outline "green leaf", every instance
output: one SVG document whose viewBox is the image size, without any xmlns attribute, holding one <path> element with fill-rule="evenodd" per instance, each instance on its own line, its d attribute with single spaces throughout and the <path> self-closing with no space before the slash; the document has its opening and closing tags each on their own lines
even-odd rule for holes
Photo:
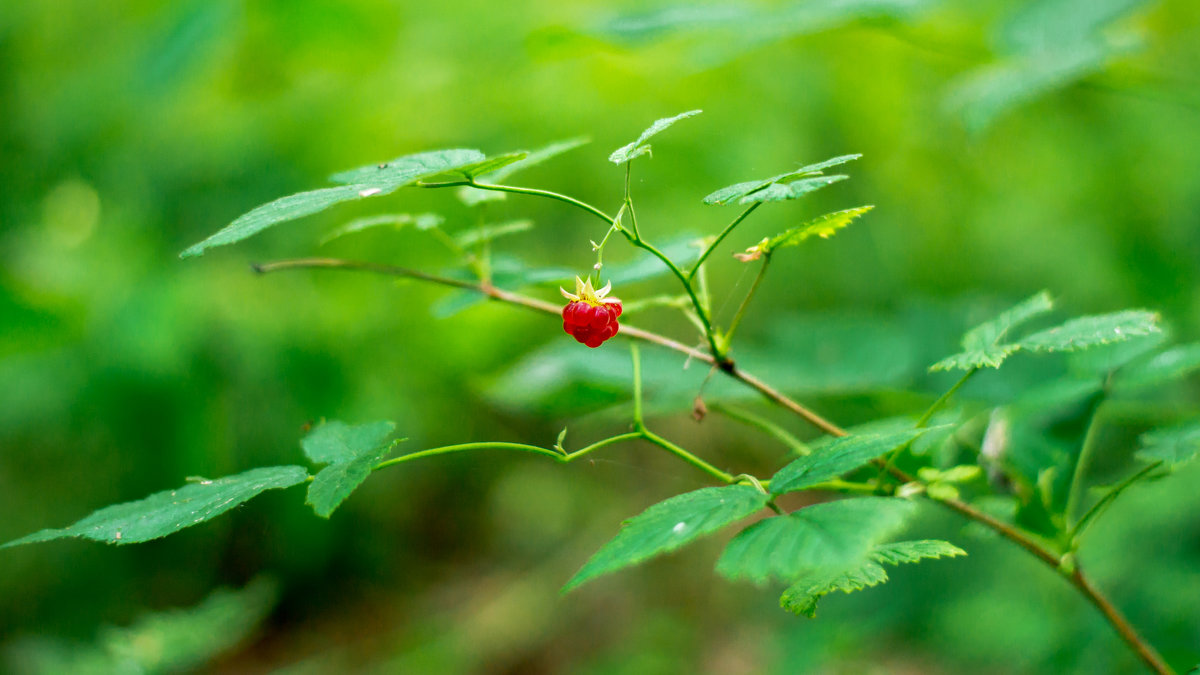
<svg viewBox="0 0 1200 675">
<path fill-rule="evenodd" d="M 1160 428 L 1143 434 L 1140 439 L 1141 448 L 1134 456 L 1145 461 L 1162 461 L 1173 467 L 1194 459 L 1200 452 L 1200 422 L 1194 421 L 1172 426 Z"/>
<path fill-rule="evenodd" d="M 1114 388 L 1138 388 L 1161 385 L 1166 382 L 1182 378 L 1200 370 L 1200 342 L 1177 346 L 1159 353 L 1150 359 L 1132 363 L 1118 371 L 1113 381 Z"/>
<path fill-rule="evenodd" d="M 923 559 L 935 559 L 945 557 L 965 556 L 967 552 L 949 542 L 938 540 L 912 540 L 914 541 L 895 542 L 876 546 L 872 553 L 872 558 L 877 562 L 885 564 L 896 565 L 904 563 L 916 563 Z"/>
<path fill-rule="evenodd" d="M 395 426 L 390 420 L 351 426 L 338 421 L 329 421 L 316 428 L 301 440 L 301 445 L 306 455 L 317 464 L 330 464 L 318 472 L 308 488 L 306 502 L 312 506 L 317 515 L 326 518 L 369 476 L 375 466 L 394 446 L 386 441 L 393 433 Z"/>
<path fill-rule="evenodd" d="M 795 199 L 825 187 L 829 185 L 849 178 L 849 176 L 842 174 L 827 176 L 818 176 L 803 178 L 787 183 L 774 183 L 741 198 L 738 203 L 744 205 L 756 203 L 785 201 Z"/>
<path fill-rule="evenodd" d="M 609 157 L 609 161 L 619 165 L 640 156 L 651 152 L 651 147 L 645 142 L 650 138 L 671 126 L 677 121 L 700 114 L 702 110 L 693 110 L 668 118 L 663 118 L 656 121 L 634 141 L 614 151 Z"/>
<path fill-rule="evenodd" d="M 467 165 L 454 168 L 451 172 L 460 174 L 472 180 L 479 176 L 497 171 L 527 158 L 529 152 L 523 151 L 489 157 Z"/>
<path fill-rule="evenodd" d="M 958 369 L 969 370 L 985 367 L 998 368 L 1007 357 L 1021 348 L 1019 344 L 1001 344 L 1011 330 L 1034 318 L 1051 310 L 1053 306 L 1053 302 L 1047 291 L 1042 291 L 997 316 L 965 333 L 962 342 L 963 352 L 951 356 L 931 366 L 930 371 Z"/>
<path fill-rule="evenodd" d="M 774 496 L 801 490 L 837 477 L 862 466 L 871 460 L 906 444 L 929 430 L 911 428 L 890 433 L 854 435 L 838 438 L 825 445 L 815 448 L 810 454 L 795 460 L 778 471 L 770 480 L 770 489 Z"/>
<path fill-rule="evenodd" d="M 461 248 L 468 248 L 484 241 L 490 241 L 503 236 L 527 231 L 533 228 L 533 222 L 529 220 L 515 220 L 503 223 L 467 230 L 455 236 L 455 241 Z"/>
<path fill-rule="evenodd" d="M 862 154 L 852 154 L 835 157 L 816 163 L 804 166 L 798 169 L 764 179 L 744 182 L 728 186 L 715 191 L 706 196 L 703 200 L 704 204 L 717 205 L 725 205 L 735 200 L 743 198 L 776 183 L 784 183 L 799 178 L 811 176 L 819 176 L 824 169 L 828 168 L 861 158 Z"/>
<path fill-rule="evenodd" d="M 638 516 L 626 521 L 617 536 L 602 547 L 564 586 L 563 592 L 567 592 L 591 579 L 644 561 L 667 552 L 675 550 L 696 539 L 752 514 L 765 506 L 769 497 L 752 487 L 741 485 L 705 488 L 677 496 L 652 506 Z"/>
<path fill-rule="evenodd" d="M 823 597 L 838 590 L 847 594 L 884 583 L 889 579 L 884 567 L 870 560 L 861 562 L 849 569 L 832 572 L 825 572 L 807 575 L 785 590 L 780 598 L 780 606 L 787 611 L 810 618 L 815 618 L 817 603 Z"/>
<path fill-rule="evenodd" d="M 66 538 L 80 537 L 118 545 L 145 542 L 172 534 L 182 529 L 206 521 L 239 505 L 267 490 L 286 488 L 302 482 L 308 478 L 307 470 L 298 466 L 277 466 L 256 469 L 218 479 L 193 482 L 175 490 L 161 491 L 141 500 L 106 507 L 64 529 L 46 529 L 5 544 L 1 548 Z"/>
<path fill-rule="evenodd" d="M 1033 334 L 1020 341 L 1019 346 L 1023 349 L 1045 352 L 1072 351 L 1127 340 L 1133 337 L 1148 335 L 1159 331 L 1158 314 L 1142 310 L 1127 310 L 1109 314 L 1076 318 L 1056 327 Z"/>
<path fill-rule="evenodd" d="M 330 420 L 311 430 L 301 441 L 301 447 L 308 458 L 316 464 L 332 464 L 352 461 L 362 454 L 384 445 L 395 429 L 394 423 L 389 421 L 381 421 L 352 426 L 336 420 Z"/>
<path fill-rule="evenodd" d="M 759 583 L 774 578 L 791 581 L 803 574 L 824 570 L 836 570 L 855 563 L 866 555 L 873 545 L 897 531 L 914 509 L 912 502 L 898 498 L 863 497 L 813 505 L 784 516 L 768 518 L 745 529 L 730 542 L 717 563 L 717 572 L 731 579 L 747 579 Z"/>
<path fill-rule="evenodd" d="M 489 172 L 476 172 L 475 178 L 486 176 L 487 181 L 493 183 L 499 183 L 515 173 L 540 164 L 552 158 L 588 143 L 590 139 L 580 137 L 556 142 L 534 151 L 528 152 L 525 158 Z M 458 190 L 457 197 L 467 205 L 472 206 L 487 201 L 496 201 L 505 199 L 505 193 L 491 190 L 483 190 L 467 187 L 463 187 Z"/>
<path fill-rule="evenodd" d="M 320 517 L 329 518 L 332 513 L 372 472 L 375 466 L 391 451 L 393 444 L 386 444 L 381 446 L 365 450 L 353 459 L 332 464 L 320 470 L 315 476 L 307 491 L 306 501 Z"/>
<path fill-rule="evenodd" d="M 231 224 L 202 241 L 191 246 L 180 254 L 181 258 L 201 255 L 209 248 L 238 242 L 279 223 L 293 220 L 322 211 L 338 203 L 387 194 L 393 191 L 397 186 L 386 189 L 369 185 L 348 185 L 299 193 L 283 197 L 258 207 L 234 220 Z"/>
<path fill-rule="evenodd" d="M 340 187 L 328 188 L 290 195 L 261 206 L 240 217 L 218 232 L 185 250 L 180 257 L 200 255 L 208 248 L 238 242 L 274 225 L 319 212 L 341 202 L 389 194 L 402 187 L 414 184 L 418 181 L 456 170 L 460 172 L 469 171 L 484 165 L 486 158 L 477 150 L 452 149 L 429 152 L 401 157 L 383 164 L 367 166 L 335 174 L 329 178 L 334 182 L 344 184 Z"/>
<path fill-rule="evenodd" d="M 341 184 L 359 184 L 398 187 L 411 184 L 424 178 L 429 178 L 456 170 L 472 170 L 485 164 L 489 160 L 481 151 L 473 149 L 444 149 L 401 156 L 387 162 L 363 166 L 331 175 L 329 179 L 333 182 Z"/>
<path fill-rule="evenodd" d="M 440 215 L 429 213 L 416 214 L 396 213 L 394 214 L 384 214 L 354 219 L 331 232 L 320 240 L 319 245 L 323 246 L 332 241 L 347 235 L 382 226 L 391 226 L 398 229 L 408 225 L 413 225 L 419 230 L 428 230 L 441 225 L 444 220 Z"/>
<path fill-rule="evenodd" d="M 859 217 L 873 209 L 874 205 L 867 205 L 830 213 L 821 216 L 766 240 L 748 250 L 748 252 L 759 251 L 766 253 L 770 253 L 780 248 L 795 246 L 812 237 L 828 238 L 851 223 Z"/>
<path fill-rule="evenodd" d="M 886 582 L 889 578 L 882 564 L 898 565 L 904 563 L 914 563 L 927 559 L 965 555 L 965 551 L 948 542 L 937 540 L 918 540 L 878 545 L 872 550 L 869 560 L 861 561 L 842 570 L 809 575 L 797 581 L 783 593 L 780 599 L 780 606 L 795 614 L 814 618 L 817 604 L 823 596 L 836 591 L 850 593 Z"/>
</svg>

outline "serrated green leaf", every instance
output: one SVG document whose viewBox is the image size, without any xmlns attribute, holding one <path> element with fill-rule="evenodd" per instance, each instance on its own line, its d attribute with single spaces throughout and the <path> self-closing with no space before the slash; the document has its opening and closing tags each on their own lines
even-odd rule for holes
<svg viewBox="0 0 1200 675">
<path fill-rule="evenodd" d="M 945 557 L 967 556 L 967 552 L 945 540 L 913 540 L 877 545 L 872 552 L 872 559 L 881 564 L 897 565 L 905 563 L 916 563 L 923 559 L 935 559 Z"/>
<path fill-rule="evenodd" d="M 481 151 L 474 149 L 445 149 L 401 156 L 386 162 L 363 166 L 334 174 L 329 177 L 330 181 L 341 184 L 359 184 L 397 187 L 411 184 L 423 178 L 429 178 L 458 169 L 478 166 L 489 160 Z"/>
<path fill-rule="evenodd" d="M 564 593 L 595 577 L 637 564 L 664 553 L 675 550 L 696 539 L 750 515 L 764 507 L 770 497 L 752 487 L 743 485 L 705 488 L 677 496 L 652 506 L 640 515 L 626 521 L 617 536 L 602 547 L 563 587 Z"/>
<path fill-rule="evenodd" d="M 255 469 L 218 479 L 192 482 L 178 489 L 159 492 L 137 501 L 114 505 L 99 510 L 70 526 L 62 529 L 46 529 L 4 544 L 1 548 L 66 538 L 80 537 L 118 545 L 145 542 L 172 534 L 182 529 L 204 522 L 241 504 L 267 490 L 286 488 L 302 482 L 308 478 L 307 470 L 298 466 L 275 466 Z"/>
<path fill-rule="evenodd" d="M 770 480 L 770 491 L 775 495 L 801 490 L 837 477 L 862 466 L 870 461 L 910 442 L 929 430 L 912 428 L 889 433 L 856 435 L 841 437 L 815 449 L 808 455 L 798 458 L 778 471 Z"/>
<path fill-rule="evenodd" d="M 813 505 L 787 515 L 768 518 L 747 528 L 730 541 L 717 563 L 717 572 L 731 579 L 746 579 L 758 583 L 774 578 L 789 581 L 810 573 L 837 570 L 861 560 L 875 544 L 898 530 L 915 507 L 910 501 L 896 498 L 863 497 Z"/>
<path fill-rule="evenodd" d="M 851 569 L 835 572 L 830 572 L 808 575 L 785 590 L 780 598 L 780 607 L 794 614 L 814 618 L 818 601 L 824 596 L 836 591 L 840 591 L 848 594 L 884 583 L 889 579 L 887 573 L 881 565 L 870 561 L 863 561 Z"/>
<path fill-rule="evenodd" d="M 1053 302 L 1047 291 L 1041 291 L 994 318 L 972 329 L 965 334 L 961 343 L 964 351 L 942 360 L 930 367 L 931 372 L 956 369 L 969 370 L 985 367 L 998 368 L 1007 357 L 1021 348 L 1018 344 L 1001 344 L 1011 330 L 1036 317 L 1053 309 Z"/>
<path fill-rule="evenodd" d="M 235 243 L 250 237 L 276 224 L 293 220 L 322 211 L 338 203 L 388 194 L 398 187 L 383 188 L 376 186 L 356 184 L 303 192 L 280 198 L 260 206 L 241 216 L 224 228 L 205 239 L 191 246 L 180 254 L 181 258 L 201 255 L 209 248 Z"/>
<path fill-rule="evenodd" d="M 320 517 L 329 518 L 333 511 L 360 486 L 372 472 L 374 467 L 390 452 L 393 446 L 389 443 L 375 448 L 366 450 L 353 459 L 332 464 L 322 469 L 316 474 L 307 491 L 306 503 L 313 507 L 315 513 Z"/>
<path fill-rule="evenodd" d="M 348 425 L 338 420 L 330 420 L 311 430 L 301 441 L 301 446 L 306 456 L 316 464 L 333 464 L 352 461 L 362 454 L 384 445 L 395 429 L 394 423 L 389 421 L 380 421 L 358 425 Z"/>
<path fill-rule="evenodd" d="M 1057 327 L 1039 332 L 1022 339 L 1018 345 L 1023 349 L 1046 352 L 1073 351 L 1099 345 L 1122 341 L 1134 337 L 1148 335 L 1159 331 L 1158 314 L 1142 310 L 1127 310 L 1109 314 L 1076 318 Z"/>
<path fill-rule="evenodd" d="M 878 585 L 889 580 L 883 564 L 897 565 L 904 563 L 913 563 L 926 559 L 966 555 L 965 551 L 947 542 L 938 540 L 920 540 L 877 545 L 870 554 L 870 559 L 858 562 L 843 570 L 807 575 L 785 590 L 780 599 L 781 607 L 795 614 L 814 618 L 817 604 L 823 596 L 836 591 L 849 593 Z"/>
<path fill-rule="evenodd" d="M 478 178 L 486 176 L 488 182 L 497 183 L 518 172 L 542 163 L 552 158 L 588 143 L 591 139 L 580 137 L 556 142 L 534 151 L 528 152 L 525 158 L 489 172 L 477 172 L 474 176 Z M 469 207 L 487 201 L 496 201 L 505 199 L 505 193 L 491 190 L 483 190 L 467 187 L 458 188 L 457 197 Z"/>
<path fill-rule="evenodd" d="M 1171 348 L 1163 351 L 1149 359 L 1131 363 L 1119 370 L 1113 380 L 1113 387 L 1131 389 L 1158 385 L 1187 376 L 1200 369 L 1200 342 Z"/>
<path fill-rule="evenodd" d="M 484 226 L 459 233 L 454 238 L 456 243 L 463 248 L 468 248 L 484 241 L 490 241 L 508 235 L 527 231 L 533 228 L 533 222 L 529 220 L 515 220 L 497 224 Z"/>
<path fill-rule="evenodd" d="M 355 219 L 334 230 L 320 240 L 319 245 L 323 246 L 332 241 L 347 235 L 383 226 L 391 226 L 397 229 L 410 225 L 414 226 L 419 230 L 427 230 L 441 225 L 444 219 L 439 215 L 431 213 L 414 214 L 402 213 L 383 214 Z"/>
<path fill-rule="evenodd" d="M 817 176 L 825 169 L 861 158 L 862 154 L 850 154 L 832 158 L 764 179 L 743 182 L 725 187 L 712 192 L 703 199 L 703 203 L 713 205 L 724 205 L 763 189 L 773 184 L 807 176 Z"/>
<path fill-rule="evenodd" d="M 650 153 L 651 147 L 645 143 L 648 139 L 664 130 L 680 120 L 700 114 L 702 110 L 693 110 L 668 118 L 663 118 L 656 121 L 648 128 L 634 141 L 614 151 L 609 157 L 609 161 L 618 164 L 622 164 L 644 154 Z"/>
<path fill-rule="evenodd" d="M 1193 421 L 1173 426 L 1160 428 L 1143 434 L 1140 439 L 1141 449 L 1136 453 L 1136 457 L 1144 461 L 1162 461 L 1173 467 L 1194 459 L 1200 452 L 1200 422 Z"/>
<path fill-rule="evenodd" d="M 499 170 L 523 160 L 527 158 L 529 152 L 519 151 L 489 157 L 485 159 L 452 169 L 448 172 L 460 174 L 470 179 Z"/>
<path fill-rule="evenodd" d="M 737 203 L 745 205 L 757 203 L 785 201 L 795 199 L 825 187 L 829 185 L 849 178 L 849 176 L 841 174 L 826 176 L 816 176 L 800 179 L 786 183 L 774 183 L 751 193 L 739 199 Z"/>
<path fill-rule="evenodd" d="M 770 253 L 777 249 L 797 245 L 814 236 L 827 238 L 844 228 L 859 217 L 873 209 L 873 204 L 829 213 L 808 221 L 798 227 L 790 229 L 772 238 L 754 248 L 759 248 L 766 253 Z"/>
</svg>

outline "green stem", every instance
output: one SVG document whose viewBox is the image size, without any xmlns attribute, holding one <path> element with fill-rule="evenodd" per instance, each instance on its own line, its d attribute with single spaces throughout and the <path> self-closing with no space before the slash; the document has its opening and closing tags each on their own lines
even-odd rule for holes
<svg viewBox="0 0 1200 675">
<path fill-rule="evenodd" d="M 565 463 L 607 446 L 622 442 L 642 439 L 642 435 L 637 432 L 630 432 L 601 440 L 576 451 L 561 455 L 557 455 L 558 460 Z"/>
<path fill-rule="evenodd" d="M 805 444 L 782 427 L 766 419 L 740 409 L 732 407 L 722 403 L 714 403 L 710 408 L 735 420 L 756 428 L 775 438 L 791 449 L 795 454 L 803 456 L 811 453 L 811 449 Z"/>
<path fill-rule="evenodd" d="M 934 416 L 970 378 L 978 372 L 980 368 L 976 367 L 969 370 L 948 390 L 944 393 L 932 404 L 915 424 L 916 428 L 924 428 Z"/>
<path fill-rule="evenodd" d="M 577 199 L 553 191 L 495 184 L 479 183 L 471 180 L 434 183 L 424 183 L 418 182 L 415 186 L 425 188 L 440 188 L 464 186 L 480 189 L 549 198 L 575 206 L 592 214 L 611 225 L 614 223 L 614 219 L 596 207 Z"/>
<path fill-rule="evenodd" d="M 1091 524 L 1123 491 L 1155 470 L 1162 466 L 1163 462 L 1159 461 L 1151 464 L 1130 476 L 1114 487 L 1096 502 L 1076 523 L 1067 535 L 1068 547 L 1071 551 L 1075 549 L 1079 539 Z"/>
<path fill-rule="evenodd" d="M 1098 430 L 1101 425 L 1103 406 L 1107 393 L 1107 384 L 1092 404 L 1091 414 L 1078 457 L 1075 463 L 1068 492 L 1064 515 L 1068 522 L 1079 509 L 1079 503 L 1082 498 L 1083 475 L 1090 462 L 1094 449 L 1098 442 Z"/>
<path fill-rule="evenodd" d="M 724 336 L 724 345 L 725 349 L 729 349 L 734 332 L 740 323 L 750 302 L 765 276 L 771 258 L 769 252 L 763 256 L 763 263 L 749 291 L 738 308 Z"/>
<path fill-rule="evenodd" d="M 641 433 L 645 431 L 645 427 L 643 415 L 643 401 L 641 367 L 640 352 L 638 345 L 634 343 L 630 345 L 633 371 L 633 422 L 634 428 L 637 432 Z"/>
<path fill-rule="evenodd" d="M 733 475 L 717 468 L 689 452 L 652 432 L 648 430 L 642 430 L 642 438 L 662 448 L 675 455 L 687 463 L 703 471 L 717 480 L 727 484 L 734 483 L 735 479 Z"/>
<path fill-rule="evenodd" d="M 746 218 L 763 203 L 761 202 L 756 202 L 745 210 L 735 219 L 721 231 L 716 238 L 702 253 L 689 271 L 687 276 L 689 280 L 693 279 L 703 263 L 712 253 L 719 244 Z"/>
<path fill-rule="evenodd" d="M 373 467 L 372 471 L 417 459 L 459 452 L 486 449 L 508 449 L 545 455 L 560 460 L 563 455 L 551 450 L 536 446 L 520 443 L 498 442 L 476 442 L 444 446 L 411 453 L 381 462 Z"/>
</svg>

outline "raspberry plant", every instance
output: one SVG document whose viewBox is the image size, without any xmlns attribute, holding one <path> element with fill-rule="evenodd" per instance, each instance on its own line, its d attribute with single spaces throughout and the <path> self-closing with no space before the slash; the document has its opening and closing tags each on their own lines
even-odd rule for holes
<svg viewBox="0 0 1200 675">
<path fill-rule="evenodd" d="M 588 347 L 597 348 L 616 335 L 628 339 L 633 366 L 631 430 L 568 451 L 565 428 L 552 447 L 516 442 L 470 442 L 397 454 L 391 421 L 352 425 L 337 421 L 322 422 L 300 441 L 308 465 L 265 467 L 218 479 L 190 479 L 184 486 L 100 510 L 66 528 L 37 531 L 4 547 L 75 537 L 115 544 L 143 543 L 208 520 L 268 490 L 307 484 L 307 504 L 326 518 L 373 473 L 400 464 L 446 454 L 484 450 L 515 450 L 566 463 L 621 442 L 647 442 L 702 472 L 714 485 L 668 498 L 631 519 L 564 585 L 565 590 L 680 548 L 701 537 L 764 514 L 731 538 L 715 567 L 727 579 L 780 584 L 782 608 L 812 618 L 821 598 L 836 591 L 849 593 L 887 582 L 887 566 L 966 555 L 960 546 L 941 540 L 894 540 L 922 498 L 988 528 L 1054 569 L 1102 614 L 1147 667 L 1162 674 L 1173 671 L 1091 581 L 1076 556 L 1089 529 L 1125 490 L 1171 471 L 1200 452 L 1200 425 L 1194 420 L 1172 421 L 1144 434 L 1125 477 L 1089 498 L 1083 480 L 1106 399 L 1115 393 L 1158 385 L 1200 369 L 1200 344 L 1164 347 L 1157 315 L 1140 309 L 1076 318 L 1046 329 L 1026 329 L 1054 309 L 1049 294 L 1042 292 L 972 329 L 962 337 L 962 351 L 933 364 L 930 370 L 962 372 L 954 386 L 911 417 L 879 420 L 854 431 L 846 430 L 741 368 L 733 357 L 733 337 L 777 252 L 832 236 L 873 208 L 860 206 L 822 215 L 734 254 L 742 264 L 757 264 L 757 275 L 727 326 L 716 325 L 703 271 L 713 253 L 754 212 L 765 204 L 795 200 L 848 178 L 827 171 L 860 158 L 846 155 L 718 189 L 702 199 L 706 205 L 744 207 L 732 221 L 702 242 L 697 255 L 686 263 L 653 245 L 641 231 L 629 187 L 634 161 L 650 154 L 650 138 L 700 110 L 656 121 L 654 125 L 608 158 L 624 170 L 624 193 L 615 215 L 567 195 L 501 182 L 516 173 L 583 144 L 569 140 L 534 151 L 487 156 L 477 150 L 451 149 L 408 155 L 332 175 L 335 186 L 287 196 L 256 208 L 182 253 L 185 258 L 248 238 L 264 229 L 347 202 L 384 196 L 402 189 L 454 189 L 466 204 L 476 206 L 505 193 L 554 200 L 592 215 L 604 225 L 599 243 L 590 242 L 598 260 L 586 278 L 579 277 L 565 307 L 503 287 L 491 269 L 491 242 L 529 227 L 527 221 L 485 226 L 451 237 L 436 216 L 385 215 L 357 220 L 333 232 L 327 240 L 373 227 L 411 225 L 429 232 L 461 258 L 467 275 L 442 275 L 378 263 L 325 258 L 303 258 L 255 265 L 259 273 L 305 268 L 362 271 L 453 287 L 529 310 L 562 316 L 565 332 Z M 818 442 L 805 445 L 779 426 L 732 408 L 719 411 L 790 446 L 796 456 L 770 477 L 728 472 L 651 430 L 643 414 L 640 341 L 710 365 L 710 374 L 734 379 L 825 434 Z M 1004 411 L 954 403 L 955 394 L 969 379 L 1000 367 L 1015 353 L 1087 352 L 1100 354 L 1084 364 L 1074 378 L 1028 395 L 1043 408 L 1085 402 L 1089 428 L 1073 453 L 1029 462 L 1015 451 Z M 677 339 L 618 323 L 623 304 L 610 296 L 602 252 L 614 235 L 653 256 L 678 284 L 681 294 L 638 307 L 682 311 L 697 329 L 694 337 Z M 789 511 L 781 505 L 780 496 L 807 492 L 809 505 Z M 991 508 L 998 497 L 1015 506 L 1006 513 Z"/>
</svg>

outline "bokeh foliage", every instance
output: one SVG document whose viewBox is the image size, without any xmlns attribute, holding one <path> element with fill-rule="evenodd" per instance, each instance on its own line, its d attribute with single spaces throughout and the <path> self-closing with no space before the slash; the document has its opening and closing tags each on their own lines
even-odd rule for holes
<svg viewBox="0 0 1200 675">
<path fill-rule="evenodd" d="M 1200 332 L 1200 81 L 1200 8 L 1186 0 L 888 1 L 731 4 L 701 8 L 639 3 L 178 2 L 3 3 L 0 15 L 0 508 L 4 541 L 170 487 L 189 475 L 221 476 L 294 461 L 304 423 L 321 418 L 393 420 L 411 448 L 484 438 L 549 443 L 567 421 L 574 439 L 609 431 L 628 417 L 629 361 L 617 343 L 585 353 L 546 318 L 485 304 L 427 286 L 336 274 L 250 275 L 250 261 L 320 253 L 436 269 L 452 261 L 419 227 L 375 228 L 317 246 L 340 225 L 385 211 L 440 214 L 449 233 L 465 232 L 476 215 L 448 194 L 405 191 L 329 211 L 185 262 L 177 254 L 260 203 L 318 186 L 335 171 L 437 147 L 481 147 L 491 155 L 586 134 L 593 142 L 513 178 L 612 206 L 620 200 L 621 174 L 605 158 L 652 120 L 699 107 L 706 111 L 660 137 L 634 177 L 642 227 L 662 242 L 716 230 L 731 212 L 700 203 L 714 189 L 831 156 L 863 152 L 848 180 L 795 205 L 759 213 L 712 259 L 709 282 L 726 319 L 753 273 L 727 255 L 828 211 L 866 203 L 877 207 L 835 238 L 782 252 L 742 330 L 738 361 L 846 424 L 906 411 L 954 381 L 924 368 L 956 349 L 963 329 L 1046 287 L 1073 316 L 1141 306 L 1161 313 L 1173 340 L 1193 343 Z M 780 615 L 773 594 L 708 582 L 720 541 L 559 598 L 556 591 L 628 515 L 701 483 L 633 446 L 569 467 L 522 457 L 479 455 L 412 464 L 368 482 L 327 522 L 270 493 L 230 517 L 139 548 L 68 543 L 5 551 L 0 558 L 0 634 L 12 636 L 5 665 L 34 670 L 95 641 L 98 625 L 130 625 L 147 610 L 198 605 L 213 589 L 272 574 L 281 601 L 253 642 L 224 657 L 228 666 L 318 672 L 355 667 L 422 672 L 793 672 L 796 652 L 837 672 L 876 666 L 950 672 L 1112 672 L 1133 664 L 1110 630 L 1050 572 L 949 517 L 928 513 L 912 537 L 950 537 L 971 556 L 888 571 L 904 582 L 824 603 L 816 623 Z M 1087 560 L 1102 585 L 1177 666 L 1197 656 L 1195 468 L 1129 492 L 1089 535 Z M 658 426 L 719 465 L 765 471 L 787 452 L 714 414 L 697 427 L 688 414 L 703 371 L 647 349 L 647 397 Z M 497 240 L 497 272 L 543 272 L 545 298 L 564 277 L 589 268 L 598 226 L 560 205 L 512 197 L 486 206 L 495 222 L 530 218 L 534 229 Z M 1100 485 L 1130 458 L 1146 426 L 1197 415 L 1200 386 L 1193 373 L 1164 390 L 1128 388 L 1095 441 L 1093 481 Z M 962 395 L 975 404 L 1004 405 L 1018 388 L 1098 371 L 1077 358 L 1014 354 L 1002 373 L 976 377 Z M 1059 418 L 1022 426 L 1030 468 L 1062 451 L 1083 411 L 1067 407 Z M 728 382 L 707 388 L 708 396 L 774 415 Z M 645 311 L 637 322 L 689 338 L 687 323 Z M 619 288 L 627 302 L 670 290 L 661 278 Z M 1058 403 L 1084 400 L 1087 387 L 1047 392 Z M 610 246 L 612 266 L 648 261 Z M 26 659 L 34 639 L 44 660 Z"/>
</svg>

